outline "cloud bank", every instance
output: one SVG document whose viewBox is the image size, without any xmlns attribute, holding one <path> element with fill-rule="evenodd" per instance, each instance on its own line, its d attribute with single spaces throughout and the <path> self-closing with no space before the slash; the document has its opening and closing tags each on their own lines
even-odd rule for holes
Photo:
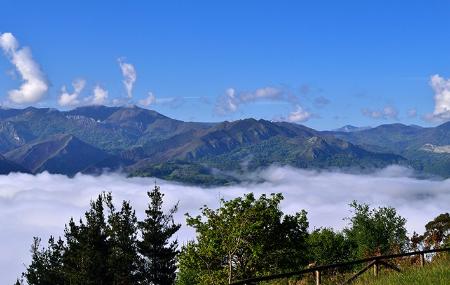
<svg viewBox="0 0 450 285">
<path fill-rule="evenodd" d="M 31 51 L 28 47 L 19 48 L 19 43 L 12 33 L 4 33 L 0 35 L 0 46 L 10 61 L 15 67 L 22 79 L 22 85 L 17 89 L 11 90 L 8 92 L 9 98 L 13 103 L 20 104 L 34 103 L 40 101 L 49 88 L 47 81 L 38 64 L 34 60 L 32 56 Z"/>
<path fill-rule="evenodd" d="M 307 210 L 311 228 L 323 226 L 328 226 L 340 229 L 347 225 L 343 218 L 350 215 L 348 204 L 353 200 L 369 203 L 374 206 L 392 205 L 408 220 L 407 227 L 409 231 L 423 232 L 425 223 L 441 213 L 449 211 L 450 199 L 450 180 L 433 181 L 416 179 L 408 169 L 393 166 L 370 175 L 307 171 L 286 167 L 274 167 L 248 175 L 254 180 L 265 179 L 263 183 L 244 183 L 234 186 L 210 188 L 183 185 L 164 181 L 157 181 L 165 195 L 165 206 L 168 208 L 178 201 L 180 209 L 175 218 L 179 222 L 184 224 L 184 213 L 198 214 L 200 206 L 207 205 L 213 208 L 219 207 L 219 197 L 230 199 L 253 191 L 256 195 L 280 192 L 286 197 L 281 206 L 285 213 L 292 213 L 303 209 Z M 0 176 L 0 250 L 0 284 L 11 284 L 29 262 L 29 249 L 33 236 L 40 236 L 45 240 L 51 235 L 62 236 L 64 225 L 71 217 L 80 218 L 89 205 L 89 201 L 94 198 L 102 191 L 111 191 L 117 205 L 123 200 L 130 200 L 137 213 L 141 219 L 148 200 L 146 193 L 154 183 L 153 178 L 127 178 L 118 174 L 110 174 L 97 177 L 85 175 L 78 175 L 73 178 L 43 173 L 35 176 L 24 174 L 14 174 Z M 194 232 L 184 225 L 177 236 L 181 243 L 194 238 Z"/>
</svg>

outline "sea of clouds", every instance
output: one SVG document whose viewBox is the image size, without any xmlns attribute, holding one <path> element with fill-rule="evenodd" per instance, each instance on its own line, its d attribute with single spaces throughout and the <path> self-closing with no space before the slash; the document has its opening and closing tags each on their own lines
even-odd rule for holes
<svg viewBox="0 0 450 285">
<path fill-rule="evenodd" d="M 184 225 L 185 217 L 184 213 L 198 214 L 200 206 L 207 205 L 213 209 L 220 205 L 220 198 L 230 199 L 252 191 L 257 195 L 282 192 L 285 198 L 281 205 L 285 213 L 292 213 L 303 209 L 307 210 L 311 229 L 324 226 L 340 229 L 346 226 L 347 221 L 342 219 L 351 215 L 348 204 L 354 200 L 371 204 L 373 206 L 391 206 L 396 208 L 401 215 L 407 218 L 407 227 L 409 231 L 423 232 L 425 223 L 441 213 L 450 211 L 450 180 L 426 179 L 415 178 L 414 173 L 408 169 L 396 166 L 392 166 L 371 174 L 352 174 L 336 172 L 321 172 L 295 169 L 288 167 L 273 167 L 250 174 L 249 181 L 265 181 L 263 182 L 247 182 L 232 186 L 207 188 L 157 180 L 165 196 L 165 205 L 167 209 L 179 201 L 179 210 L 175 218 L 184 226 L 178 233 L 178 239 L 182 243 L 195 237 L 195 232 Z M 58 236 L 63 234 L 63 230 L 70 217 L 80 218 L 88 208 L 90 201 L 103 191 L 112 192 L 114 200 L 118 205 L 123 200 L 129 200 L 141 218 L 148 201 L 146 192 L 152 188 L 155 182 L 154 178 L 128 178 L 120 174 L 107 174 L 95 177 L 81 174 L 71 178 L 61 175 L 43 173 L 34 176 L 27 174 L 13 174 L 0 176 L 0 284 L 11 284 L 18 277 L 30 260 L 30 247 L 33 236 L 40 236 L 45 242 L 50 235 Z"/>
</svg>

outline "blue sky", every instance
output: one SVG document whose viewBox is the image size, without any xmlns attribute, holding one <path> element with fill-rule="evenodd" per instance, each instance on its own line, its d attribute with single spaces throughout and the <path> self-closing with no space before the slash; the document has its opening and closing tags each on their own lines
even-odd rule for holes
<svg viewBox="0 0 450 285">
<path fill-rule="evenodd" d="M 446 1 L 161 1 L 36 1 L 1 0 L 0 5 L 0 34 L 11 33 L 19 44 L 16 50 L 2 52 L 0 59 L 0 100 L 7 106 L 42 106 L 69 108 L 93 102 L 93 90 L 97 86 L 109 94 L 104 104 L 148 104 L 149 108 L 178 119 L 204 121 L 232 120 L 249 117 L 298 122 L 319 129 L 331 129 L 347 124 L 362 126 L 399 122 L 407 124 L 435 125 L 450 118 L 450 85 L 449 81 L 450 53 L 449 21 L 450 2 Z M 11 90 L 19 90 L 24 81 L 12 59 L 23 46 L 31 49 L 33 62 L 39 65 L 39 71 L 48 88 L 31 101 L 19 102 L 10 94 Z M 71 105 L 59 106 L 58 101 L 65 85 L 67 95 L 73 95 L 72 82 L 78 79 L 86 83 Z M 136 76 L 129 98 L 118 59 L 133 66 Z"/>
</svg>

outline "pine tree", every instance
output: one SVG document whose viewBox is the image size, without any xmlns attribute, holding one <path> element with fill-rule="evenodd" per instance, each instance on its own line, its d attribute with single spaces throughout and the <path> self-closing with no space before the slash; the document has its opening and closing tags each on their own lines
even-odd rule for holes
<svg viewBox="0 0 450 285">
<path fill-rule="evenodd" d="M 140 259 L 137 250 L 137 219 L 134 211 L 128 201 L 123 201 L 121 210 L 120 212 L 116 212 L 111 200 L 107 202 L 110 213 L 108 219 L 110 229 L 109 238 L 110 236 L 111 254 L 108 262 L 109 270 L 113 278 L 113 284 L 121 285 L 122 284 L 137 284 L 139 275 L 138 271 L 140 267 Z"/>
<path fill-rule="evenodd" d="M 64 284 L 64 280 L 62 272 L 62 258 L 64 250 L 64 245 L 62 240 L 55 241 L 54 237 L 50 237 L 48 244 L 48 248 L 40 248 L 41 239 L 35 237 L 31 248 L 32 258 L 30 266 L 28 266 L 26 272 L 22 275 L 26 278 L 28 285 L 55 285 Z"/>
<path fill-rule="evenodd" d="M 66 226 L 65 234 L 67 245 L 67 250 L 64 255 L 64 269 L 65 275 L 68 280 L 69 284 L 112 284 L 112 277 L 108 268 L 107 261 L 111 250 L 108 238 L 108 226 L 105 219 L 104 210 L 104 204 L 109 198 L 110 194 L 100 194 L 96 200 L 91 202 L 91 208 L 85 214 L 86 224 L 80 219 L 79 226 L 71 219 L 68 226 Z"/>
<path fill-rule="evenodd" d="M 170 241 L 171 237 L 178 231 L 181 225 L 174 223 L 173 215 L 177 210 L 177 204 L 166 214 L 162 211 L 163 198 L 164 194 L 160 192 L 160 187 L 155 185 L 154 189 L 148 193 L 150 200 L 148 208 L 145 212 L 147 217 L 138 224 L 141 231 L 142 239 L 138 243 L 139 251 L 143 258 L 143 262 L 141 272 L 145 284 L 162 285 L 167 285 L 174 284 L 175 279 L 176 263 L 177 250 L 178 244 L 176 240 Z"/>
</svg>

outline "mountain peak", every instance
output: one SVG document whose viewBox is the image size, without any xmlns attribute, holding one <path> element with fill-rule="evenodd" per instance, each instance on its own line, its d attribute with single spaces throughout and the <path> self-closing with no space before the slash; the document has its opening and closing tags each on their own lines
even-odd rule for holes
<svg viewBox="0 0 450 285">
<path fill-rule="evenodd" d="M 338 132 L 353 132 L 365 130 L 372 128 L 368 126 L 364 127 L 358 127 L 351 125 L 346 125 L 340 128 L 332 130 Z"/>
</svg>

